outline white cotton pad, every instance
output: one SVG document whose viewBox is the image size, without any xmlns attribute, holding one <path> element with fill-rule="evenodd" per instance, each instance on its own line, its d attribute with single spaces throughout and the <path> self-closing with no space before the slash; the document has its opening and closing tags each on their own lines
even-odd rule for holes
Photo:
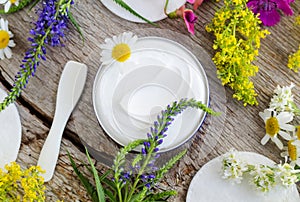
<svg viewBox="0 0 300 202">
<path fill-rule="evenodd" d="M 14 104 L 10 104 L 10 105 L 0 112 L 0 168 L 4 168 L 5 164 L 7 164 L 11 162 L 16 160 L 20 146 L 21 140 L 21 133 L 22 131 L 20 117 L 17 108 Z M 0 96 L 1 102 L 7 95 L 4 90 L 0 89 Z"/>
<path fill-rule="evenodd" d="M 300 200 L 296 185 L 295 184 L 287 188 L 286 188 L 281 185 L 277 185 L 270 190 L 269 192 L 265 193 L 257 190 L 254 186 L 249 183 L 250 178 L 244 178 L 240 184 L 233 184 L 232 181 L 222 178 L 222 161 L 223 157 L 219 156 L 205 164 L 197 173 L 194 177 L 190 185 L 187 196 L 186 202 L 221 202 L 252 202 L 256 201 L 263 202 L 299 202 Z M 250 164 L 262 164 L 271 166 L 275 164 L 272 160 L 262 155 L 250 152 L 237 152 L 236 157 Z"/>
</svg>

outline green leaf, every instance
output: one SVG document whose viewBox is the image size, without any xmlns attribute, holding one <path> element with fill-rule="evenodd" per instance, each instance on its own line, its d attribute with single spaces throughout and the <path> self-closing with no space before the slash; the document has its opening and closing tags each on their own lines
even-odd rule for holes
<svg viewBox="0 0 300 202">
<path fill-rule="evenodd" d="M 154 194 L 154 193 L 147 196 L 147 198 L 143 201 L 146 202 L 151 202 L 166 201 L 169 197 L 177 195 L 177 192 L 174 190 L 166 190 L 168 191 L 164 191 Z"/>
<path fill-rule="evenodd" d="M 99 202 L 98 197 L 95 191 L 96 190 L 94 186 L 89 182 L 88 178 L 87 178 L 84 176 L 83 175 L 78 169 L 74 161 L 69 152 L 68 151 L 68 156 L 70 160 L 72 166 L 76 174 L 79 178 L 85 188 L 87 192 L 90 196 L 91 197 L 93 202 Z"/>
<path fill-rule="evenodd" d="M 98 201 L 101 202 L 105 202 L 105 194 L 102 186 L 100 181 L 98 173 L 88 153 L 87 147 L 86 149 L 86 154 L 88 158 L 88 160 L 92 168 L 95 181 L 96 185 L 96 188 L 98 196 Z"/>
<path fill-rule="evenodd" d="M 38 3 L 42 0 L 35 0 L 31 5 L 29 9 L 29 11 L 33 9 L 32 8 L 36 6 L 37 4 Z M 32 0 L 32 1 L 33 1 L 34 0 Z"/>
<path fill-rule="evenodd" d="M 130 202 L 139 202 L 144 201 L 144 199 L 148 190 L 148 189 L 147 187 L 143 187 L 143 189 L 138 192 L 134 195 L 132 197 L 130 200 Z"/>
<path fill-rule="evenodd" d="M 20 2 L 18 6 L 13 5 L 15 6 L 11 6 L 9 10 L 7 11 L 9 12 L 5 12 L 4 9 L 0 9 L 0 14 L 8 14 L 16 12 L 22 9 L 34 1 L 35 0 L 24 0 L 20 1 Z"/>
<path fill-rule="evenodd" d="M 108 186 L 114 191 L 117 191 L 116 185 L 110 180 L 106 178 L 101 181 L 106 184 Z"/>
<path fill-rule="evenodd" d="M 109 201 L 116 202 L 117 201 L 115 197 L 112 192 L 106 189 L 104 191 L 106 196 L 111 200 Z"/>
<path fill-rule="evenodd" d="M 68 17 L 70 21 L 76 29 L 78 33 L 79 33 L 81 37 L 83 42 L 84 42 L 84 37 L 80 27 L 79 24 L 78 24 L 73 16 L 74 15 L 70 12 L 68 12 Z"/>
<path fill-rule="evenodd" d="M 169 169 L 173 167 L 174 164 L 186 154 L 187 150 L 185 149 L 174 157 L 169 160 L 164 166 L 157 171 L 156 175 L 155 182 L 158 182 Z"/>
<path fill-rule="evenodd" d="M 148 23 L 152 25 L 155 25 L 156 27 L 156 24 L 145 18 L 139 14 L 134 10 L 127 4 L 122 0 L 112 0 L 114 1 L 123 8 L 128 11 L 132 14 Z"/>
</svg>

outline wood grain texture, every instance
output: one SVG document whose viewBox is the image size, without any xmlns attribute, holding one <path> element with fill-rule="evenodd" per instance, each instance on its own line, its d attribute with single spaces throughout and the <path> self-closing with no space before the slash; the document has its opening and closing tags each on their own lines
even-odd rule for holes
<svg viewBox="0 0 300 202">
<path fill-rule="evenodd" d="M 66 36 L 65 47 L 47 48 L 47 61 L 43 61 L 39 67 L 35 77 L 31 78 L 28 85 L 16 103 L 22 118 L 23 133 L 21 149 L 17 161 L 24 167 L 35 164 L 52 122 L 55 109 L 55 102 L 59 78 L 65 64 L 69 60 L 75 60 L 85 63 L 88 67 L 88 74 L 86 86 L 80 101 L 77 107 L 71 116 L 64 134 L 58 163 L 53 180 L 47 184 L 47 201 L 54 201 L 58 199 L 66 201 L 89 201 L 86 192 L 73 172 L 66 154 L 67 149 L 78 163 L 80 159 L 86 162 L 79 137 L 88 142 L 87 135 L 92 136 L 94 141 L 88 143 L 95 149 L 102 152 L 103 162 L 99 162 L 98 169 L 103 169 L 120 147 L 104 133 L 98 122 L 94 113 L 91 98 L 93 81 L 100 65 L 100 44 L 104 42 L 105 38 L 127 31 L 132 31 L 140 36 L 162 36 L 177 41 L 193 52 L 204 66 L 209 78 L 211 93 L 211 106 L 214 110 L 223 112 L 219 118 L 208 116 L 202 126 L 192 139 L 182 147 L 170 153 L 172 154 L 184 148 L 188 148 L 188 153 L 165 177 L 160 185 L 161 189 L 174 188 L 180 193 L 169 201 L 185 201 L 187 190 L 192 178 L 205 163 L 233 147 L 239 150 L 257 152 L 264 155 L 277 162 L 281 161 L 279 149 L 273 144 L 269 143 L 265 146 L 260 145 L 260 140 L 265 134 L 263 121 L 259 118 L 258 113 L 267 107 L 276 85 L 288 85 L 292 82 L 296 84 L 294 90 L 296 103 L 300 103 L 300 80 L 299 73 L 295 73 L 287 68 L 287 59 L 289 54 L 296 51 L 300 43 L 299 27 L 293 25 L 294 17 L 283 17 L 278 25 L 269 29 L 271 34 L 262 40 L 259 58 L 254 62 L 260 69 L 257 75 L 252 78 L 257 92 L 259 105 L 243 107 L 242 103 L 231 98 L 233 93 L 229 88 L 220 86 L 219 81 L 216 77 L 211 58 L 215 52 L 212 48 L 213 36 L 205 31 L 205 27 L 210 21 L 215 11 L 222 5 L 212 1 L 205 1 L 196 13 L 200 17 L 195 26 L 197 33 L 193 36 L 186 31 L 183 20 L 179 19 L 174 20 L 166 19 L 157 23 L 159 27 L 155 29 L 152 25 L 128 22 L 114 15 L 103 6 L 99 0 L 86 0 L 84 1 L 75 1 L 72 11 L 74 16 L 82 29 L 85 41 L 81 41 L 79 34 L 71 27 Z M 33 10 L 29 12 L 26 9 L 12 15 L 2 16 L 8 19 L 17 45 L 13 50 L 13 59 L 0 61 L 0 70 L 3 77 L 1 87 L 8 88 L 13 84 L 13 80 L 25 52 L 30 46 L 26 39 L 29 37 L 28 31 L 32 26 L 31 22 L 37 18 Z M 296 15 L 300 13 L 300 2 L 291 3 Z"/>
</svg>

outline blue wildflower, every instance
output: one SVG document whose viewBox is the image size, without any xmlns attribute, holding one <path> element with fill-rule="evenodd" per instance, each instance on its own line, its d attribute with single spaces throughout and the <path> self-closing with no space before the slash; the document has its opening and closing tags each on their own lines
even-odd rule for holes
<svg viewBox="0 0 300 202">
<path fill-rule="evenodd" d="M 27 83 L 31 76 L 34 76 L 37 66 L 39 66 L 41 60 L 46 60 L 46 49 L 45 45 L 48 44 L 54 46 L 62 45 L 61 39 L 65 37 L 64 31 L 67 27 L 68 19 L 68 15 L 67 15 L 70 5 L 74 3 L 73 0 L 42 0 L 42 9 L 38 10 L 37 12 L 39 16 L 38 20 L 34 24 L 35 28 L 30 30 L 31 37 L 28 38 L 28 40 L 31 44 L 31 48 L 26 52 L 24 58 L 20 67 L 20 71 L 16 74 L 15 79 L 14 85 L 9 94 L 3 101 L 0 105 L 0 111 L 4 109 L 8 105 L 16 100 L 16 99 L 21 93 L 22 89 L 26 88 Z"/>
</svg>

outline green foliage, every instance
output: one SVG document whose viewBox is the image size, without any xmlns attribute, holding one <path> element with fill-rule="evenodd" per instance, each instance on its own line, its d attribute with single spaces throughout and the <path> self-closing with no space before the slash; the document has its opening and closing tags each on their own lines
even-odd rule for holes
<svg viewBox="0 0 300 202">
<path fill-rule="evenodd" d="M 0 9 L 0 14 L 8 14 L 16 12 L 22 9 L 31 3 L 35 1 L 36 0 L 21 0 L 18 6 L 12 5 L 8 11 L 9 12 L 5 12 L 4 9 Z"/>
<path fill-rule="evenodd" d="M 258 70 L 258 67 L 252 64 L 256 56 L 258 56 L 258 50 L 260 46 L 260 40 L 270 33 L 266 30 L 261 30 L 260 26 L 261 22 L 246 5 L 247 0 L 224 0 L 224 6 L 219 9 L 215 14 L 210 24 L 206 28 L 207 32 L 212 32 L 215 36 L 213 48 L 217 51 L 212 60 L 216 64 L 218 78 L 221 79 L 223 85 L 227 85 L 235 91 L 233 97 L 244 102 L 245 107 L 247 104 L 254 105 L 258 104 L 256 98 L 257 95 L 254 89 L 253 83 L 250 79 L 250 77 L 254 76 Z"/>
<path fill-rule="evenodd" d="M 101 184 L 100 179 L 98 175 L 98 173 L 92 162 L 92 161 L 88 153 L 87 148 L 86 150 L 86 154 L 89 162 L 92 168 L 93 175 L 95 180 L 96 186 L 96 188 L 98 199 L 99 202 L 105 202 L 105 197 L 102 185 Z"/>
<path fill-rule="evenodd" d="M 0 111 L 4 110 L 8 105 L 14 102 L 20 95 L 22 91 L 26 86 L 30 78 L 34 75 L 36 67 L 39 65 L 42 57 L 40 56 L 44 55 L 43 50 L 46 45 L 45 41 L 47 41 L 51 35 L 51 31 L 53 24 L 49 25 L 45 25 L 45 30 L 45 34 L 37 37 L 35 41 L 36 45 L 35 49 L 31 49 L 26 52 L 31 51 L 33 52 L 29 54 L 32 56 L 29 58 L 21 65 L 22 67 L 15 77 L 15 81 L 12 88 L 11 88 L 9 93 L 0 104 Z M 76 22 L 73 17 L 69 12 L 71 4 L 71 0 L 67 1 L 59 0 L 56 5 L 56 10 L 55 17 L 57 17 L 61 14 L 73 18 L 69 19 L 75 27 L 76 29 L 81 35 L 83 37 L 79 26 Z M 31 5 L 34 6 L 41 0 L 24 0 L 20 2 L 19 7 L 11 7 L 11 9 L 8 13 L 14 12 L 24 7 L 30 3 L 34 3 Z M 27 57 L 28 52 L 25 56 Z"/>
<path fill-rule="evenodd" d="M 114 160 L 114 163 L 111 169 L 112 173 L 112 176 L 105 174 L 99 177 L 87 153 L 92 170 L 96 183 L 96 187 L 102 189 L 103 184 L 103 191 L 99 190 L 98 193 L 98 197 L 103 196 L 109 201 L 116 202 L 116 201 L 123 202 L 151 202 L 166 201 L 171 196 L 176 195 L 176 191 L 172 190 L 161 191 L 156 189 L 156 185 L 173 165 L 185 155 L 186 150 L 182 151 L 167 162 L 160 168 L 157 168 L 155 160 L 160 157 L 158 153 L 159 146 L 162 142 L 168 127 L 174 119 L 172 118 L 189 107 L 203 110 L 211 114 L 217 115 L 218 114 L 200 102 L 193 99 L 184 99 L 167 106 L 166 110 L 162 111 L 151 129 L 151 132 L 147 134 L 148 139 L 140 140 L 136 140 L 123 147 L 117 154 Z M 89 190 L 87 190 L 90 195 L 94 193 L 95 187 L 91 188 L 91 183 L 87 183 L 81 179 L 82 175 L 77 171 L 78 169 L 72 164 L 75 172 Z M 141 148 L 141 152 L 132 159 L 131 163 L 127 161 L 126 157 L 131 151 L 135 151 L 136 148 Z"/>
<path fill-rule="evenodd" d="M 87 192 L 91 197 L 93 202 L 97 202 L 99 201 L 98 199 L 98 195 L 97 195 L 95 187 L 89 182 L 88 178 L 85 177 L 78 169 L 74 161 L 69 152 L 68 151 L 68 156 L 74 171 L 78 177 L 85 188 Z"/>
<path fill-rule="evenodd" d="M 73 16 L 74 15 L 70 12 L 67 13 L 69 14 L 67 14 L 70 21 L 75 28 L 76 30 L 80 35 L 82 39 L 82 41 L 84 41 L 84 37 L 80 27 L 79 25 Z"/>
</svg>

